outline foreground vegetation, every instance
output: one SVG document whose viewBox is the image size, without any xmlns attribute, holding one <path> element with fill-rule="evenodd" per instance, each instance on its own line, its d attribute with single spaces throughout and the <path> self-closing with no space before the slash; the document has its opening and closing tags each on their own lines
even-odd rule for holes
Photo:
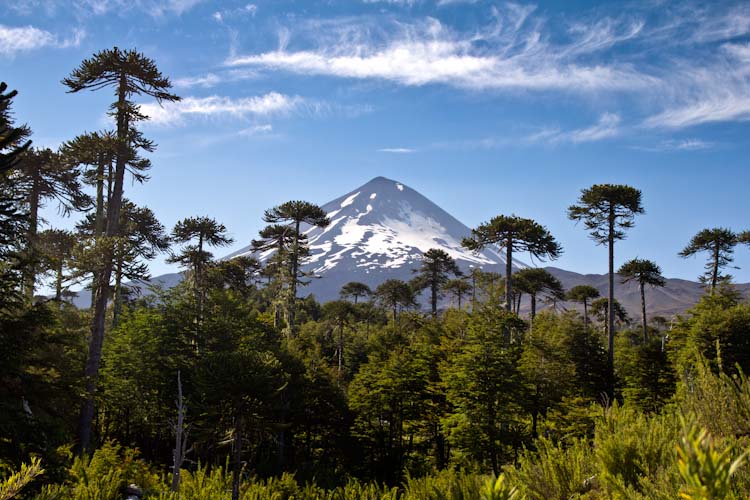
<svg viewBox="0 0 750 500">
<path fill-rule="evenodd" d="M 648 318 L 645 313 L 648 287 L 665 285 L 657 264 L 634 258 L 614 273 L 614 246 L 643 210 L 640 191 L 629 186 L 597 185 L 584 189 L 568 214 L 609 250 L 609 297 L 586 285 L 567 290 L 544 269 L 512 270 L 513 252 L 528 252 L 539 258 L 557 259 L 563 248 L 542 224 L 515 216 L 498 216 L 479 226 L 463 243 L 470 250 L 497 244 L 506 251 L 506 275 L 475 270 L 467 277 L 444 250 L 428 249 L 412 281 L 388 280 L 373 290 L 361 283 L 346 284 L 339 300 L 320 304 L 312 297 L 299 297 L 309 277 L 303 268 L 310 253 L 303 227 L 329 225 L 325 211 L 310 202 L 290 201 L 267 210 L 255 249 L 272 255 L 263 264 L 248 256 L 216 261 L 209 249 L 230 244 L 225 226 L 209 217 L 188 217 L 177 223 L 169 235 L 150 209 L 137 206 L 123 196 L 126 173 L 143 183 L 151 163 L 142 156 L 157 147 L 135 127 L 143 119 L 133 95 L 174 102 L 169 80 L 143 54 L 114 48 L 85 61 L 62 82 L 72 93 L 111 87 L 117 97 L 110 110 L 118 128 L 76 137 L 56 151 L 32 149 L 26 139 L 31 130 L 14 124 L 9 107 L 15 94 L 0 86 L 0 475 L 0 499 L 117 499 L 127 494 L 158 499 L 367 498 L 483 498 L 490 499 L 657 498 L 750 498 L 750 472 L 745 464 L 750 428 L 750 307 L 722 273 L 738 244 L 750 242 L 750 233 L 720 228 L 698 232 L 681 255 L 708 252 L 705 298 L 681 318 Z M 126 282 L 148 278 L 147 261 L 164 251 L 185 270 L 182 284 L 144 296 Z M 635 281 L 641 290 L 642 310 L 637 327 L 613 297 L 616 281 Z M 75 233 L 45 227 L 39 209 L 54 200 L 66 214 L 83 213 Z M 69 287 L 78 284 L 92 290 L 91 308 L 78 310 L 69 303 Z M 431 305 L 426 313 L 418 310 L 421 293 Z M 44 284 L 55 292 L 48 298 L 37 293 Z"/>
</svg>

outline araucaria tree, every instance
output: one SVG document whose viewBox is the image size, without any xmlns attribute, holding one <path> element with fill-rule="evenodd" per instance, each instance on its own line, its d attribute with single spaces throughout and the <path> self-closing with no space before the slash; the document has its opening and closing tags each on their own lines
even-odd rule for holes
<svg viewBox="0 0 750 500">
<path fill-rule="evenodd" d="M 0 174 L 6 173 L 18 165 L 21 155 L 31 146 L 31 141 L 27 139 L 30 134 L 30 130 L 25 126 L 13 126 L 11 119 L 10 107 L 12 100 L 17 94 L 16 90 L 11 91 L 6 93 L 7 85 L 5 82 L 0 82 Z"/>
<path fill-rule="evenodd" d="M 660 267 L 652 261 L 644 259 L 635 258 L 624 263 L 617 272 L 621 277 L 621 282 L 626 283 L 633 281 L 638 283 L 641 298 L 642 325 L 644 342 L 648 342 L 648 332 L 646 310 L 645 287 L 648 285 L 654 287 L 663 287 L 667 284 L 665 278 L 662 276 Z"/>
<path fill-rule="evenodd" d="M 88 208 L 91 203 L 90 197 L 83 193 L 80 181 L 80 170 L 76 167 L 64 163 L 59 155 L 49 149 L 38 150 L 32 148 L 20 158 L 19 167 L 20 184 L 23 194 L 24 202 L 29 215 L 29 222 L 27 238 L 27 256 L 28 262 L 24 287 L 25 295 L 29 301 L 33 298 L 36 276 L 39 270 L 36 264 L 39 259 L 38 243 L 37 238 L 41 221 L 40 212 L 47 200 L 53 200 L 57 201 L 59 209 L 66 214 Z"/>
<path fill-rule="evenodd" d="M 402 309 L 415 306 L 416 302 L 413 289 L 407 283 L 397 279 L 389 279 L 377 287 L 374 294 L 380 304 L 384 307 L 391 309 L 394 323 L 398 320 L 398 312 Z"/>
<path fill-rule="evenodd" d="M 330 223 L 325 211 L 317 205 L 304 201 L 290 201 L 265 211 L 264 221 L 270 224 L 287 226 L 291 231 L 291 245 L 288 250 L 289 254 L 289 287 L 286 308 L 286 321 L 289 334 L 293 334 L 295 327 L 295 321 L 297 290 L 298 285 L 306 284 L 301 278 L 300 267 L 302 263 L 301 259 L 307 252 L 306 239 L 301 231 L 302 223 L 314 227 L 326 228 Z"/>
<path fill-rule="evenodd" d="M 358 302 L 358 298 L 363 297 L 367 297 L 372 295 L 372 291 L 369 286 L 363 283 L 359 282 L 350 282 L 341 287 L 340 294 L 341 298 L 345 299 L 349 297 L 353 297 L 355 306 Z"/>
<path fill-rule="evenodd" d="M 566 295 L 566 299 L 570 301 L 582 304 L 584 309 L 584 331 L 588 333 L 589 319 L 589 308 L 591 301 L 600 297 L 600 293 L 595 287 L 588 285 L 576 285 L 569 290 Z"/>
<path fill-rule="evenodd" d="M 691 239 L 689 243 L 678 255 L 684 258 L 693 256 L 700 252 L 708 252 L 710 256 L 705 266 L 706 272 L 700 278 L 703 283 L 709 283 L 710 293 L 713 295 L 720 281 L 731 278 L 728 274 L 723 276 L 720 270 L 733 262 L 734 247 L 739 243 L 748 241 L 747 232 L 738 234 L 727 228 L 702 229 Z"/>
<path fill-rule="evenodd" d="M 429 289 L 430 295 L 431 312 L 433 316 L 437 316 L 437 304 L 438 300 L 442 294 L 443 287 L 451 275 L 459 277 L 462 273 L 455 261 L 448 253 L 443 250 L 432 248 L 423 254 L 421 266 L 413 271 L 418 274 L 412 281 L 412 286 L 414 290 L 420 290 Z"/>
<path fill-rule="evenodd" d="M 505 249 L 506 272 L 505 277 L 506 284 L 505 288 L 506 310 L 511 312 L 512 284 L 512 264 L 514 252 L 526 252 L 533 258 L 543 260 L 547 259 L 554 260 L 562 254 L 562 248 L 546 227 L 532 220 L 511 215 L 511 216 L 500 215 L 472 230 L 472 236 L 463 240 L 462 245 L 471 250 L 478 251 L 490 245 L 497 245 Z"/>
<path fill-rule="evenodd" d="M 614 242 L 625 238 L 625 230 L 633 227 L 635 216 L 645 212 L 641 203 L 642 195 L 640 190 L 627 185 L 597 184 L 582 190 L 577 204 L 568 207 L 568 217 L 576 222 L 583 221 L 585 227 L 590 233 L 590 237 L 599 245 L 608 245 L 608 328 L 608 363 L 610 379 L 609 396 L 612 397 L 614 390 L 614 293 Z"/>
<path fill-rule="evenodd" d="M 530 318 L 532 326 L 536 314 L 537 298 L 541 294 L 560 300 L 564 299 L 564 289 L 560 281 L 546 270 L 539 268 L 526 268 L 517 272 L 515 276 L 522 285 L 518 290 L 530 296 Z"/>
<path fill-rule="evenodd" d="M 131 159 L 134 143 L 137 136 L 134 132 L 134 124 L 147 118 L 139 112 L 139 106 L 133 101 L 133 97 L 139 95 L 152 97 L 159 102 L 180 100 L 178 96 L 169 92 L 172 86 L 168 78 L 162 75 L 153 60 L 134 50 L 123 50 L 116 47 L 96 53 L 92 58 L 84 60 L 62 83 L 73 93 L 85 90 L 98 90 L 108 87 L 114 88 L 116 100 L 110 107 L 110 115 L 115 118 L 117 147 L 111 197 L 108 205 L 105 235 L 109 238 L 116 238 L 120 231 L 120 212 L 123 198 L 125 169 Z M 106 309 L 109 297 L 109 284 L 112 276 L 114 252 L 105 245 L 101 269 L 97 275 L 98 283 L 96 287 L 98 291 L 93 314 L 89 350 L 84 372 L 85 382 L 85 396 L 79 421 L 79 438 L 78 447 L 81 452 L 89 448 L 94 412 L 94 404 L 104 336 Z"/>
</svg>

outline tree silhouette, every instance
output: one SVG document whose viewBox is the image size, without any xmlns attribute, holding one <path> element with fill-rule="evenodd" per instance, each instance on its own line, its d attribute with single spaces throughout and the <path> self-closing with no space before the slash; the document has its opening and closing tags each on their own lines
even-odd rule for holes
<svg viewBox="0 0 750 500">
<path fill-rule="evenodd" d="M 110 114 L 115 118 L 116 126 L 117 149 L 111 196 L 109 200 L 106 235 L 113 238 L 119 234 L 120 216 L 124 186 L 124 174 L 134 146 L 133 123 L 147 118 L 139 112 L 139 107 L 131 98 L 141 95 L 152 97 L 160 103 L 164 101 L 178 101 L 179 97 L 169 92 L 171 85 L 169 79 L 161 74 L 153 60 L 134 50 L 123 50 L 115 47 L 97 53 L 91 58 L 83 61 L 62 83 L 73 93 L 88 90 L 94 91 L 110 87 L 115 89 L 116 100 L 110 107 Z M 109 297 L 108 288 L 113 269 L 113 252 L 107 252 L 103 259 L 103 266 L 97 278 L 99 282 L 96 286 L 98 292 L 93 314 L 89 352 L 84 372 L 86 396 L 82 408 L 79 426 L 78 452 L 82 453 L 88 449 L 91 438 L 91 430 L 94 413 L 94 399 L 99 371 L 104 334 L 106 309 Z"/>
<path fill-rule="evenodd" d="M 263 218 L 265 222 L 274 225 L 287 225 L 291 230 L 292 245 L 289 249 L 289 291 L 287 299 L 286 317 L 289 334 L 293 334 L 295 327 L 295 318 L 297 294 L 297 285 L 306 283 L 300 281 L 300 267 L 303 257 L 307 255 L 306 239 L 301 230 L 302 223 L 314 227 L 326 227 L 331 223 L 322 208 L 309 202 L 296 200 L 287 202 L 265 211 Z"/>
<path fill-rule="evenodd" d="M 59 229 L 48 229 L 39 233 L 38 238 L 39 251 L 42 257 L 43 267 L 49 272 L 53 273 L 55 288 L 55 300 L 60 307 L 62 305 L 63 287 L 65 280 L 65 269 L 70 266 L 74 248 L 76 244 L 76 237 L 72 232 Z"/>
<path fill-rule="evenodd" d="M 560 281 L 546 270 L 539 268 L 525 268 L 514 274 L 521 284 L 519 291 L 529 295 L 531 308 L 530 314 L 531 324 L 533 329 L 533 322 L 536 315 L 537 296 L 542 294 L 562 300 L 564 297 L 564 290 Z"/>
<path fill-rule="evenodd" d="M 642 325 L 644 342 L 648 342 L 648 332 L 646 312 L 646 308 L 645 289 L 646 285 L 654 287 L 663 287 L 667 284 L 665 278 L 662 276 L 660 267 L 652 261 L 644 259 L 635 258 L 624 263 L 617 272 L 621 277 L 622 283 L 627 283 L 633 281 L 637 282 L 639 287 L 641 299 Z"/>
<path fill-rule="evenodd" d="M 700 252 L 708 252 L 710 256 L 705 266 L 706 273 L 699 278 L 704 283 L 709 283 L 711 296 L 715 293 L 716 287 L 720 281 L 731 279 L 731 275 L 722 275 L 721 270 L 733 262 L 734 247 L 739 243 L 747 243 L 750 239 L 749 232 L 736 233 L 727 228 L 713 228 L 702 230 L 692 237 L 689 243 L 678 255 L 684 258 L 693 256 Z"/>
<path fill-rule="evenodd" d="M 582 304 L 584 309 L 584 331 L 588 333 L 589 319 L 589 306 L 591 301 L 600 297 L 600 293 L 595 287 L 588 285 L 576 285 L 569 290 L 566 295 L 567 300 Z"/>
<path fill-rule="evenodd" d="M 438 300 L 442 294 L 443 285 L 449 280 L 449 276 L 459 276 L 462 274 L 454 259 L 444 250 L 432 248 L 423 254 L 421 266 L 413 271 L 418 275 L 412 280 L 411 285 L 414 290 L 419 291 L 429 288 L 430 296 L 431 310 L 433 317 L 437 315 L 437 304 Z"/>
<path fill-rule="evenodd" d="M 589 232 L 591 238 L 599 245 L 608 245 L 608 299 L 609 303 L 608 320 L 608 359 L 610 375 L 610 398 L 614 394 L 614 321 L 615 317 L 614 280 L 614 242 L 625 238 L 625 230 L 633 227 L 635 216 L 644 212 L 641 202 L 642 192 L 628 185 L 597 184 L 582 190 L 577 204 L 568 207 L 568 217 L 577 222 L 583 221 L 585 227 Z"/>
<path fill-rule="evenodd" d="M 340 291 L 340 296 L 343 298 L 353 297 L 355 306 L 358 302 L 358 297 L 367 297 L 372 295 L 372 291 L 368 285 L 358 282 L 349 282 L 342 287 Z"/>
<path fill-rule="evenodd" d="M 443 284 L 442 289 L 453 296 L 456 300 L 458 309 L 462 309 L 462 297 L 472 292 L 472 285 L 463 278 L 455 278 L 447 281 Z"/>
<path fill-rule="evenodd" d="M 323 318 L 332 322 L 335 328 L 338 328 L 338 335 L 336 343 L 336 352 L 338 368 L 338 373 L 341 374 L 343 366 L 343 360 L 344 340 L 345 328 L 348 327 L 355 313 L 355 308 L 351 303 L 345 300 L 329 301 L 323 305 L 322 312 Z"/>
<path fill-rule="evenodd" d="M 92 202 L 91 198 L 83 193 L 80 181 L 80 170 L 76 167 L 65 164 L 59 155 L 49 149 L 38 150 L 31 149 L 20 157 L 17 171 L 19 176 L 18 183 L 23 194 L 25 204 L 28 208 L 29 220 L 27 239 L 28 247 L 27 251 L 28 261 L 26 277 L 24 286 L 26 295 L 29 302 L 33 297 L 34 287 L 38 268 L 36 263 L 39 258 L 37 248 L 37 235 L 41 221 L 39 212 L 44 207 L 46 200 L 57 200 L 59 211 L 66 215 L 73 211 L 79 211 L 88 208 Z"/>
<path fill-rule="evenodd" d="M 5 174 L 17 166 L 21 156 L 31 145 L 31 141 L 27 139 L 31 132 L 29 128 L 25 126 L 14 127 L 11 117 L 11 109 L 12 99 L 19 93 L 15 90 L 6 93 L 8 87 L 5 82 L 0 82 L 0 175 Z"/>
<path fill-rule="evenodd" d="M 471 250 L 478 251 L 490 245 L 498 245 L 505 248 L 506 278 L 505 292 L 506 296 L 506 310 L 511 312 L 511 300 L 513 296 L 512 281 L 512 264 L 514 252 L 527 252 L 530 256 L 541 260 L 558 258 L 562 252 L 562 248 L 546 228 L 533 220 L 512 216 L 499 215 L 472 230 L 472 236 L 463 240 L 462 245 Z"/>
<path fill-rule="evenodd" d="M 389 279 L 377 287 L 374 294 L 382 306 L 391 309 L 394 323 L 398 320 L 398 313 L 400 309 L 416 306 L 414 292 L 410 286 L 406 282 L 396 279 Z"/>
</svg>

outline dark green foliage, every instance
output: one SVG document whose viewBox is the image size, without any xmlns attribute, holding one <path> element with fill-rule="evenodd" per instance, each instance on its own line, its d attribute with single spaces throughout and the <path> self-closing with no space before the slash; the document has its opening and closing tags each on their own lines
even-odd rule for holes
<svg viewBox="0 0 750 500">
<path fill-rule="evenodd" d="M 733 262 L 734 247 L 739 243 L 749 243 L 748 232 L 736 233 L 726 228 L 714 228 L 710 229 L 703 229 L 693 236 L 689 243 L 678 255 L 685 258 L 693 256 L 700 252 L 707 252 L 710 256 L 705 266 L 706 272 L 700 277 L 701 281 L 709 285 L 711 293 L 715 293 L 718 285 L 722 282 L 731 280 L 731 276 L 722 274 L 721 270 Z"/>
<path fill-rule="evenodd" d="M 651 287 L 664 287 L 666 284 L 666 280 L 661 274 L 661 269 L 655 262 L 647 260 L 635 258 L 624 263 L 617 272 L 621 277 L 623 283 L 636 282 L 639 287 L 641 298 L 642 327 L 644 342 L 648 342 L 649 338 L 647 321 L 646 308 L 645 288 L 647 285 Z"/>
<path fill-rule="evenodd" d="M 438 249 L 431 249 L 423 254 L 421 266 L 413 271 L 418 274 L 410 283 L 412 288 L 417 291 L 428 289 L 430 293 L 430 303 L 433 316 L 437 315 L 437 307 L 438 299 L 442 296 L 443 286 L 448 282 L 450 275 L 459 276 L 462 274 L 454 259 L 449 254 L 442 250 Z"/>
<path fill-rule="evenodd" d="M 406 309 L 416 306 L 416 302 L 414 290 L 406 283 L 400 280 L 390 279 L 378 286 L 374 294 L 380 304 L 392 311 L 392 317 L 394 322 L 396 322 L 400 311 Z"/>
<path fill-rule="evenodd" d="M 0 176 L 4 175 L 12 169 L 17 167 L 20 157 L 31 146 L 31 141 L 27 139 L 31 132 L 29 128 L 25 126 L 14 127 L 11 112 L 12 99 L 19 93 L 15 90 L 7 91 L 8 87 L 5 82 L 0 82 Z"/>
<path fill-rule="evenodd" d="M 645 212 L 641 202 L 642 196 L 641 191 L 628 185 L 596 184 L 589 188 L 583 189 L 577 204 L 568 207 L 568 218 L 577 222 L 583 222 L 591 237 L 598 245 L 608 245 L 608 288 L 607 305 L 608 361 L 610 373 L 610 382 L 609 393 L 610 399 L 614 394 L 614 353 L 615 319 L 617 313 L 615 309 L 614 286 L 614 242 L 625 238 L 625 230 L 633 227 L 635 216 Z"/>
<path fill-rule="evenodd" d="M 472 236 L 463 240 L 462 245 L 471 250 L 479 250 L 491 245 L 497 245 L 505 250 L 506 277 L 506 310 L 511 311 L 511 299 L 513 295 L 512 282 L 512 261 L 514 252 L 527 252 L 532 259 L 557 259 L 562 252 L 562 247 L 545 227 L 530 219 L 521 218 L 514 215 L 510 216 L 500 215 L 472 230 Z"/>
<path fill-rule="evenodd" d="M 526 268 L 515 273 L 514 278 L 517 282 L 515 295 L 518 297 L 518 303 L 520 304 L 521 295 L 525 293 L 530 296 L 531 302 L 530 318 L 533 323 L 537 308 L 537 298 L 541 295 L 553 300 L 563 300 L 565 297 L 564 289 L 560 281 L 544 269 L 538 268 Z M 515 312 L 518 313 L 518 308 Z"/>
<path fill-rule="evenodd" d="M 355 306 L 358 302 L 358 300 L 361 296 L 362 298 L 372 296 L 372 291 L 369 286 L 359 282 L 349 282 L 342 287 L 339 295 L 343 298 L 353 297 Z"/>
</svg>

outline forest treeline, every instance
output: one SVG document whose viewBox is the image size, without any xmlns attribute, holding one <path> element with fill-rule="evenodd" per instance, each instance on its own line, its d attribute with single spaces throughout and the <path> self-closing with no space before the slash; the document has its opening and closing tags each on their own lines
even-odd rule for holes
<svg viewBox="0 0 750 500">
<path fill-rule="evenodd" d="M 428 249 L 411 281 L 388 280 L 373 289 L 356 281 L 343 286 L 340 299 L 322 304 L 303 292 L 310 279 L 306 228 L 330 224 L 325 212 L 312 202 L 290 201 L 268 209 L 252 249 L 270 256 L 263 263 L 250 256 L 218 261 L 211 252 L 233 243 L 223 223 L 204 216 L 188 216 L 168 231 L 149 208 L 137 206 L 125 196 L 126 181 L 147 182 L 155 144 L 141 133 L 138 100 L 177 101 L 170 82 L 143 53 L 115 48 L 94 54 L 61 81 L 68 93 L 109 90 L 115 95 L 109 110 L 115 129 L 86 133 L 63 143 L 57 151 L 33 148 L 30 127 L 19 124 L 10 107 L 17 93 L 0 84 L 0 478 L 0 499 L 117 499 L 128 495 L 159 499 L 374 498 L 517 498 L 747 498 L 750 494 L 750 472 L 744 461 L 750 433 L 750 387 L 743 373 L 750 368 L 750 304 L 733 288 L 727 271 L 737 246 L 750 243 L 750 233 L 720 227 L 701 230 L 679 255 L 706 254 L 705 297 L 686 314 L 670 319 L 646 317 L 649 289 L 665 285 L 657 263 L 634 257 L 615 270 L 614 250 L 644 210 L 641 191 L 631 186 L 602 184 L 583 189 L 566 214 L 608 251 L 609 290 L 606 298 L 587 285 L 565 290 L 557 279 L 541 268 L 514 269 L 513 258 L 519 252 L 544 261 L 558 258 L 564 249 L 546 227 L 534 220 L 502 214 L 475 228 L 462 244 L 470 250 L 498 247 L 506 257 L 506 273 L 463 272 L 444 250 Z M 185 279 L 176 287 L 142 295 L 130 283 L 149 279 L 148 262 L 161 254 L 182 267 Z M 616 285 L 635 281 L 641 293 L 641 313 L 632 318 L 613 298 Z M 41 216 L 47 203 L 78 219 L 75 232 L 51 228 Z M 73 308 L 70 289 L 84 285 L 93 291 L 89 309 Z M 520 311 L 524 296 L 531 311 Z"/>
</svg>

